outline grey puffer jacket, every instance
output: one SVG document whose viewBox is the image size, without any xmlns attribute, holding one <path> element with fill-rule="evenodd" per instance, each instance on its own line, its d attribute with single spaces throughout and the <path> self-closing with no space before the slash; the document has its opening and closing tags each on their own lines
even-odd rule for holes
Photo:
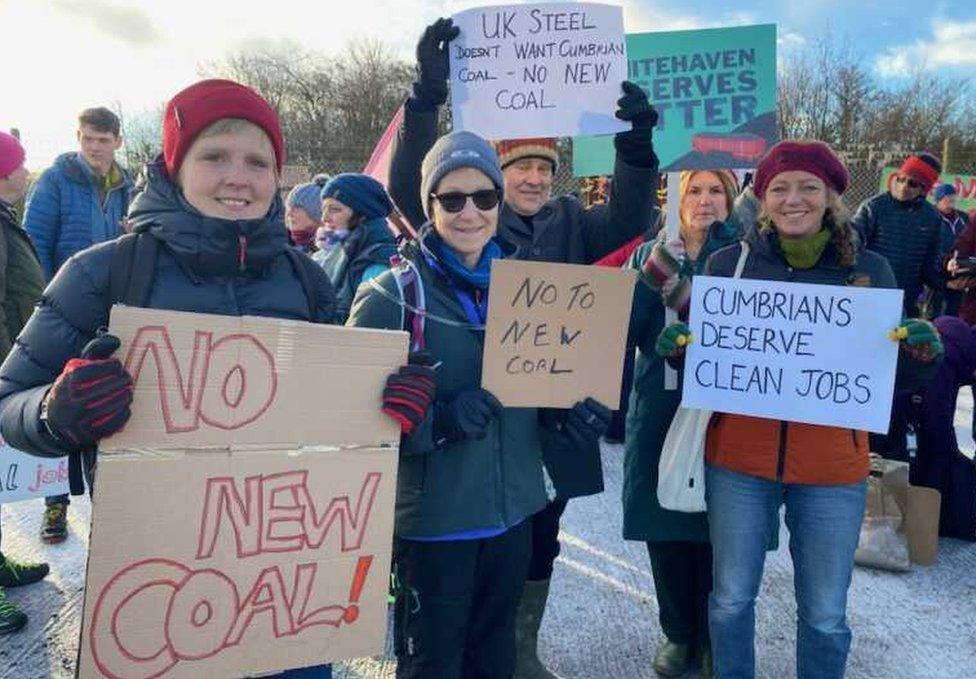
<svg viewBox="0 0 976 679">
<path fill-rule="evenodd" d="M 276 198 L 265 218 L 236 222 L 205 217 L 189 205 L 158 163 L 150 168 L 148 184 L 133 203 L 130 216 L 135 231 L 148 234 L 161 242 L 147 308 L 230 315 L 250 315 L 326 323 L 332 322 L 336 299 L 326 274 L 317 267 L 308 267 L 317 274 L 312 283 L 316 292 L 316 314 L 310 318 L 309 301 L 298 274 L 284 251 L 288 246 L 281 200 Z M 44 291 L 42 300 L 22 331 L 0 370 L 0 433 L 10 446 L 41 456 L 65 455 L 64 442 L 51 436 L 39 418 L 41 402 L 68 360 L 78 356 L 83 348 L 109 321 L 109 284 L 112 256 L 117 240 L 93 246 L 71 257 Z"/>
</svg>

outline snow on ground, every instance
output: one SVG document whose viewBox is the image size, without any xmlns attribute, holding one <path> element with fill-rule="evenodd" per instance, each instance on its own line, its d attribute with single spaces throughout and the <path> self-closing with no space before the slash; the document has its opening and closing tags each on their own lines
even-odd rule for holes
<svg viewBox="0 0 976 679">
<path fill-rule="evenodd" d="M 652 653 L 661 640 L 653 582 L 644 544 L 622 541 L 620 496 L 623 452 L 620 446 L 604 447 L 605 494 L 571 501 L 563 521 L 562 548 L 553 579 L 551 601 L 542 629 L 541 652 L 545 661 L 563 678 L 650 678 Z M 976 544 L 942 539 L 938 565 L 900 574 L 856 568 L 850 595 L 849 617 L 854 636 L 847 676 L 852 679 L 968 679 L 976 675 Z M 30 615 L 30 625 L 21 633 L 0 638 L 0 678 L 25 679 L 72 676 L 77 650 L 90 512 L 88 500 L 76 498 L 69 512 L 71 536 L 65 544 L 48 547 L 36 538 L 43 509 L 41 500 L 3 506 L 3 551 L 21 559 L 48 560 L 53 572 L 43 583 L 7 592 Z M 763 586 L 757 609 L 757 654 L 759 678 L 780 679 L 794 675 L 795 617 L 787 533 L 782 526 L 779 551 L 768 556 Z M 337 667 L 337 678 L 392 678 L 394 665 L 389 656 L 344 663 Z M 960 396 L 956 425 L 962 447 L 971 453 L 975 448 L 970 431 L 973 402 L 968 390 Z"/>
</svg>

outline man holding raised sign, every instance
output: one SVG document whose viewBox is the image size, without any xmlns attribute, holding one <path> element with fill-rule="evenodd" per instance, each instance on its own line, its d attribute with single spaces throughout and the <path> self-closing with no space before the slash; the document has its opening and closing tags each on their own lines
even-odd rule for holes
<svg viewBox="0 0 976 679">
<path fill-rule="evenodd" d="M 519 248 L 516 258 L 557 263 L 590 264 L 647 231 L 652 222 L 659 164 L 651 141 L 657 115 L 643 91 L 632 83 L 624 82 L 615 117 L 630 122 L 632 129 L 615 134 L 616 162 L 609 202 L 587 210 L 574 195 L 552 196 L 552 184 L 559 160 L 556 141 L 550 138 L 507 139 L 495 142 L 504 177 L 504 201 L 498 217 L 498 239 Z M 519 656 L 517 676 L 551 676 L 536 657 L 535 643 L 547 599 L 552 565 L 559 552 L 558 532 L 560 519 L 569 498 L 602 492 L 603 486 L 598 439 L 609 424 L 609 411 L 590 399 L 572 409 L 543 411 L 543 460 L 555 487 L 555 499 L 532 519 L 533 555 L 517 622 Z M 426 28 L 417 46 L 418 77 L 405 104 L 404 119 L 391 163 L 389 191 L 403 215 L 418 229 L 424 222 L 423 197 L 419 193 L 421 161 L 436 139 L 438 110 L 448 99 L 449 53 L 460 31 L 450 19 L 440 19 Z M 567 422 L 586 422 L 585 437 L 567 436 Z M 547 36 L 537 33 L 532 40 L 545 43 Z"/>
</svg>

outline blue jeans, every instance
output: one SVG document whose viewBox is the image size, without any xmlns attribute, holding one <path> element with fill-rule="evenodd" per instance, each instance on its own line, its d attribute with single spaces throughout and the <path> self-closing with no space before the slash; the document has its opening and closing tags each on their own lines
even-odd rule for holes
<svg viewBox="0 0 976 679">
<path fill-rule="evenodd" d="M 755 674 L 755 603 L 761 583 L 769 531 L 778 519 L 778 508 L 785 503 L 785 521 L 790 533 L 789 545 L 794 567 L 794 586 L 797 608 L 797 679 L 840 679 L 844 673 L 852 635 L 846 621 L 847 592 L 852 578 L 854 556 L 865 505 L 866 483 L 823 486 L 779 483 L 710 466 L 706 469 L 706 493 L 713 557 L 713 589 L 709 599 L 709 624 L 716 675 L 724 679 L 754 678 Z"/>
</svg>

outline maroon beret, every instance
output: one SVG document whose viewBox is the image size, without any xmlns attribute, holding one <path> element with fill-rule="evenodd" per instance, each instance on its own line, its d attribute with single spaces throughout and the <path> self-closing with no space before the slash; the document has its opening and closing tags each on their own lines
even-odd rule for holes
<svg viewBox="0 0 976 679">
<path fill-rule="evenodd" d="M 186 153 L 199 133 L 218 120 L 228 118 L 234 118 L 246 120 L 260 127 L 268 136 L 273 147 L 279 175 L 284 163 L 284 142 L 278 115 L 264 99 L 252 89 L 230 80 L 212 79 L 198 82 L 177 93 L 166 105 L 163 122 L 163 154 L 167 171 L 171 177 L 175 177 Z"/>
<path fill-rule="evenodd" d="M 753 191 L 761 201 L 768 186 L 775 176 L 783 172 L 796 170 L 810 172 L 821 179 L 838 194 L 843 194 L 849 184 L 849 174 L 843 163 L 826 143 L 816 141 L 785 140 L 774 145 L 759 162 L 753 181 Z"/>
</svg>

